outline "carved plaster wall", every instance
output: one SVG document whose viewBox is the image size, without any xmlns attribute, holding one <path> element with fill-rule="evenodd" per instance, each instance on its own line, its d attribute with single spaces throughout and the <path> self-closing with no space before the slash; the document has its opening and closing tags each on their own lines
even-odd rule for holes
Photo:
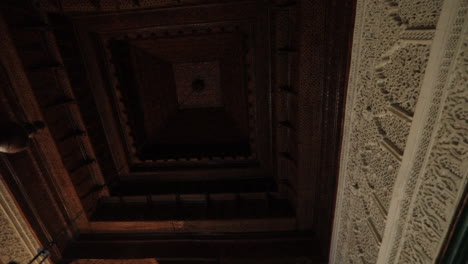
<svg viewBox="0 0 468 264">
<path fill-rule="evenodd" d="M 468 43 L 468 19 L 467 14 L 468 0 L 425 0 L 421 1 L 403 0 L 358 0 L 347 102 L 338 194 L 330 263 L 434 263 L 442 246 L 455 211 L 466 187 L 468 179 L 468 67 L 467 63 Z"/>
<path fill-rule="evenodd" d="M 0 182 L 0 264 L 5 264 L 11 261 L 15 261 L 19 263 L 28 263 L 33 258 L 37 251 L 37 249 L 41 247 L 38 243 L 29 225 L 25 221 L 23 216 L 19 210 L 12 196 L 1 179 Z M 50 261 L 45 261 L 46 264 L 50 264 Z M 38 263 L 38 261 L 33 263 Z"/>
</svg>

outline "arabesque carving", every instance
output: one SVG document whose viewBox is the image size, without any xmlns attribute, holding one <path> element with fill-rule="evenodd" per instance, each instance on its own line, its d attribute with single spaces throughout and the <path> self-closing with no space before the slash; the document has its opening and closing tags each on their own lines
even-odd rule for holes
<svg viewBox="0 0 468 264">
<path fill-rule="evenodd" d="M 345 125 L 338 194 L 330 263 L 434 263 L 467 180 L 467 124 L 466 105 L 467 98 L 466 45 L 458 44 L 466 16 L 467 1 L 396 1 L 358 0 L 345 119 Z M 440 92 L 434 94 L 434 100 L 430 102 L 435 110 L 422 120 L 415 120 L 415 116 L 420 117 L 422 91 L 427 88 L 429 67 L 441 68 L 437 82 Z M 452 36 L 444 48 L 443 57 L 435 57 L 442 52 L 433 44 L 439 33 L 441 14 L 449 9 L 459 10 L 453 24 L 441 25 L 450 29 Z M 406 169 L 409 157 L 421 166 L 410 173 Z M 448 71 L 458 48 L 458 70 Z M 414 144 L 424 145 L 419 154 L 411 156 L 407 151 L 414 148 Z M 399 184 L 403 176 L 406 181 L 405 193 Z M 417 130 L 419 126 L 431 124 L 426 130 Z M 419 133 L 419 143 L 412 140 L 415 133 Z M 397 207 L 401 209 L 397 216 L 394 212 Z"/>
<path fill-rule="evenodd" d="M 29 225 L 25 221 L 23 216 L 19 210 L 14 199 L 1 179 L 0 180 L 0 259 L 0 263 L 7 263 L 11 261 L 15 261 L 19 263 L 28 263 L 34 256 L 40 247 Z M 44 263 L 48 264 L 50 263 L 47 259 Z"/>
<path fill-rule="evenodd" d="M 415 121 L 415 127 L 420 127 L 421 135 L 415 142 L 415 155 L 408 157 L 410 166 L 400 173 L 405 186 L 404 193 L 398 197 L 401 202 L 395 199 L 396 209 L 401 204 L 397 213 L 399 219 L 388 228 L 388 233 L 394 233 L 395 237 L 389 236 L 389 248 L 382 252 L 379 260 L 383 263 L 435 263 L 446 237 L 454 214 L 466 188 L 468 180 L 468 117 L 467 113 L 468 83 L 467 61 L 468 53 L 468 1 L 454 1 L 447 4 L 442 23 L 449 25 L 444 30 L 448 33 L 446 37 L 440 37 L 438 41 L 443 49 L 434 48 L 434 53 L 440 53 L 440 58 L 436 64 L 435 81 L 429 79 L 428 83 L 433 85 L 424 88 L 427 102 L 421 103 L 420 107 L 421 111 L 426 111 Z"/>
</svg>

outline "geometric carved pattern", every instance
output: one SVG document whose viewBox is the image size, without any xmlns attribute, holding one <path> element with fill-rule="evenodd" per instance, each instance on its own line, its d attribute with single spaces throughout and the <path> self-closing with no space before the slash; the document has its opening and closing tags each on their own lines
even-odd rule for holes
<svg viewBox="0 0 468 264">
<path fill-rule="evenodd" d="M 394 187 L 403 166 L 408 161 L 405 157 L 413 141 L 409 140 L 414 133 L 410 126 L 422 121 L 412 118 L 418 114 L 417 107 L 427 66 L 436 27 L 441 9 L 442 1 L 415 1 L 361 0 L 358 5 L 356 34 L 347 110 L 343 157 L 335 230 L 334 249 L 331 262 L 340 263 L 373 263 L 388 256 L 384 261 L 414 263 L 434 262 L 454 210 L 467 181 L 467 163 L 466 64 L 467 41 L 466 36 L 466 0 L 458 11 L 457 22 L 441 71 L 440 86 L 435 89 L 433 101 L 427 119 L 422 120 L 425 129 L 417 148 L 414 168 L 409 175 L 402 197 L 398 196 Z M 159 65 L 162 73 L 167 73 L 168 87 L 175 88 L 178 107 L 188 109 L 210 106 L 218 107 L 225 104 L 222 99 L 224 91 L 216 88 L 221 72 L 218 60 L 212 59 L 206 60 L 169 62 L 149 53 L 147 65 Z M 49 11 L 70 12 L 79 11 L 92 12 L 172 6 L 180 2 L 167 0 L 131 1 L 52 1 L 42 0 L 43 7 Z M 392 209 L 399 200 L 394 197 L 403 198 L 396 235 L 388 255 L 378 253 L 388 241 L 388 224 Z M 255 118 L 250 117 L 254 112 L 251 105 L 255 100 L 252 90 L 252 84 L 247 85 L 250 95 L 244 98 L 250 102 L 248 110 L 249 119 L 240 130 L 247 130 L 253 147 Z M 141 137 L 149 129 L 138 130 L 135 119 L 125 118 L 122 123 L 127 129 L 128 138 Z M 108 56 L 106 63 L 113 64 L 110 44 L 122 41 L 109 36 L 97 36 L 103 46 L 103 52 Z M 191 96 L 186 90 L 197 86 L 193 82 L 199 78 L 207 85 L 199 98 Z M 130 45 L 129 68 L 135 67 L 131 60 L 148 51 L 137 45 Z M 129 107 L 125 102 L 125 96 L 118 96 L 120 115 L 125 116 Z M 448 67 L 453 56 L 458 56 L 455 68 L 447 78 Z M 111 87 L 117 95 L 126 93 L 121 89 L 122 83 L 115 82 Z M 170 80 L 174 76 L 181 75 L 180 70 L 188 79 L 178 83 Z M 205 66 L 213 75 L 202 76 L 196 72 Z M 138 153 L 139 144 L 129 143 L 133 153 Z M 464 36 L 460 50 L 456 50 L 459 35 Z M 148 38 L 134 34 L 124 36 L 131 39 Z M 251 57 L 243 53 L 247 66 Z M 246 82 L 250 79 L 251 72 L 245 72 Z M 168 35 L 187 34 L 167 31 Z M 234 120 L 243 118 L 235 115 Z"/>
<path fill-rule="evenodd" d="M 419 97 L 429 57 L 431 43 L 441 8 L 442 1 L 363 1 L 358 1 L 346 109 L 340 175 L 334 231 L 330 263 L 376 263 L 382 244 L 386 244 L 386 226 L 391 215 L 389 213 L 394 193 L 398 191 L 394 187 L 403 159 L 417 101 Z"/>
<path fill-rule="evenodd" d="M 468 25 L 466 17 L 468 5 L 465 1 L 454 1 L 442 10 L 442 1 L 398 1 L 388 6 L 388 1 L 358 1 L 355 36 L 349 86 L 339 190 L 330 263 L 434 263 L 440 251 L 454 214 L 468 181 L 467 108 L 466 101 L 468 97 L 467 80 Z M 442 40 L 435 30 L 441 12 L 446 22 L 440 32 L 448 29 L 450 35 Z M 437 38 L 438 48 L 429 53 L 433 38 Z M 424 96 L 417 107 L 418 96 L 424 92 Z M 364 140 L 351 140 L 351 138 L 363 138 Z"/>
<path fill-rule="evenodd" d="M 207 107 L 205 106 L 216 107 L 222 106 L 220 87 L 220 75 L 218 62 L 198 62 L 196 63 L 182 63 L 174 65 L 174 72 L 179 106 L 182 108 Z M 193 82 L 198 78 L 203 81 L 204 88 L 200 90 L 193 89 Z"/>
<path fill-rule="evenodd" d="M 15 261 L 19 263 L 26 263 L 32 259 L 36 253 L 36 250 L 40 247 L 32 230 L 22 214 L 18 209 L 16 202 L 4 183 L 0 179 L 0 259 L 0 263 L 7 263 L 10 261 Z M 48 260 L 43 263 L 50 263 Z"/>
<path fill-rule="evenodd" d="M 415 155 L 411 159 L 411 165 L 402 173 L 402 178 L 406 181 L 404 193 L 401 198 L 401 205 L 398 213 L 399 217 L 392 231 L 395 235 L 390 244 L 391 248 L 387 255 L 383 254 L 381 259 L 388 259 L 390 263 L 435 263 L 442 248 L 452 220 L 466 189 L 468 181 L 468 121 L 467 108 L 468 91 L 467 87 L 468 71 L 468 56 L 468 1 L 454 1 L 443 10 L 444 22 L 447 27 L 447 37 L 438 39 L 442 47 L 440 51 L 441 57 L 436 63 L 436 71 L 433 75 L 435 80 L 430 82 L 426 90 L 430 90 L 427 102 L 421 105 L 421 109 L 426 108 L 425 114 L 418 119 L 421 124 L 421 135 L 417 142 Z"/>
</svg>

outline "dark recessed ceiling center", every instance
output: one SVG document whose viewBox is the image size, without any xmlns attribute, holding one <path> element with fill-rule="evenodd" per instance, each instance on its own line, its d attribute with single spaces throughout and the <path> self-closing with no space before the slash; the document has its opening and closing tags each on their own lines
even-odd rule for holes
<svg viewBox="0 0 468 264">
<path fill-rule="evenodd" d="M 202 78 L 199 78 L 195 79 L 192 83 L 192 90 L 195 92 L 200 92 L 204 90 L 205 88 L 205 80 L 201 79 Z"/>
</svg>

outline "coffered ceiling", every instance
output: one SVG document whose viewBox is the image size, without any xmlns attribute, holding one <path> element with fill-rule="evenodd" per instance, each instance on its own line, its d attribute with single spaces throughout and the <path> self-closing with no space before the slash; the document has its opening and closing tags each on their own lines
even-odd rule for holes
<svg viewBox="0 0 468 264">
<path fill-rule="evenodd" d="M 94 104 L 99 115 L 84 120 L 86 125 L 100 127 L 106 136 L 95 140 L 107 141 L 108 149 L 95 152 L 98 157 L 113 156 L 114 171 L 102 171 L 107 179 L 116 172 L 128 176 L 134 173 L 155 172 L 162 168 L 175 170 L 186 167 L 197 168 L 215 167 L 228 170 L 232 168 L 254 168 L 257 174 L 271 174 L 272 146 L 271 92 L 268 86 L 269 52 L 262 47 L 268 47 L 268 5 L 256 2 L 233 2 L 222 5 L 202 5 L 189 8 L 159 9 L 125 13 L 89 14 L 73 16 L 56 14 L 51 15 L 51 21 L 61 29 L 55 34 L 69 75 L 81 77 L 77 83 L 72 80 L 72 88 L 76 94 L 84 94 L 84 98 L 78 101 L 80 108 L 90 108 L 89 104 Z M 85 70 L 87 74 L 87 80 L 80 79 Z M 96 133 L 91 129 L 87 133 Z"/>
<path fill-rule="evenodd" d="M 181 1 L 139 0 L 99 0 L 95 1 L 43 0 L 37 3 L 27 2 L 9 6 L 4 13 L 21 67 L 16 67 L 30 83 L 29 91 L 37 105 L 22 111 L 39 114 L 47 126 L 51 143 L 39 146 L 56 149 L 60 158 L 44 156 L 40 162 L 63 165 L 62 173 L 44 172 L 53 184 L 54 203 L 65 207 L 69 214 L 78 216 L 74 240 L 60 249 L 65 259 L 94 259 L 123 258 L 168 258 L 180 249 L 185 250 L 187 259 L 197 255 L 210 260 L 231 254 L 256 255 L 245 246 L 250 243 L 261 252 L 284 247 L 286 256 L 326 256 L 333 209 L 344 89 L 346 78 L 353 1 L 338 0 L 330 2 L 277 1 L 185 0 Z M 186 239 L 193 241 L 204 240 L 211 249 L 196 250 L 201 244 L 185 244 Z M 122 251 L 115 253 L 108 241 L 122 241 Z M 176 248 L 163 247 L 152 256 L 151 247 L 165 245 L 169 240 Z M 309 254 L 305 248 L 315 246 L 318 240 L 326 245 Z M 22 97 L 21 93 L 11 92 L 10 102 Z M 13 169 L 23 163 L 12 158 Z M 21 104 L 10 109 L 23 109 Z M 191 233 L 183 238 L 180 233 Z"/>
</svg>

